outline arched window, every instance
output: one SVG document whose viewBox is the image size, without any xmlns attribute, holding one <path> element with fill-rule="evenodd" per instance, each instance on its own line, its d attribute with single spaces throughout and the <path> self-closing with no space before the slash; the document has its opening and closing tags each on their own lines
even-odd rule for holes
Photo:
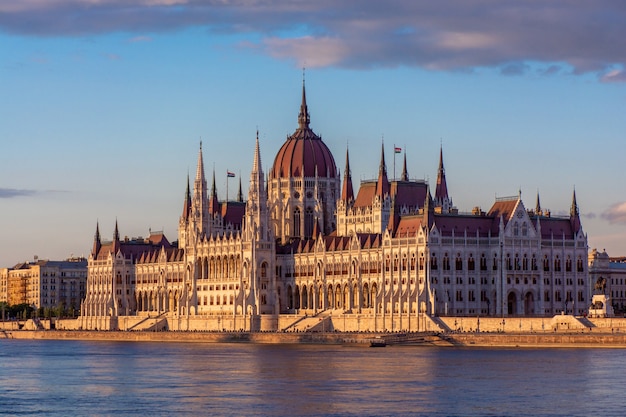
<svg viewBox="0 0 626 417">
<path fill-rule="evenodd" d="M 300 230 L 301 220 L 301 215 L 300 210 L 297 206 L 294 211 L 293 218 L 293 236 L 300 236 L 301 234 Z"/>
<path fill-rule="evenodd" d="M 313 236 L 314 222 L 313 212 L 312 208 L 307 208 L 305 212 L 305 237 L 309 238 Z"/>
</svg>

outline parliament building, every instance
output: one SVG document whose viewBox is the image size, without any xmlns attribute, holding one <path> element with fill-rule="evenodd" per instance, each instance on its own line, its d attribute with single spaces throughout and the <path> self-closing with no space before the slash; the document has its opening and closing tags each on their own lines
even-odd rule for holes
<svg viewBox="0 0 626 417">
<path fill-rule="evenodd" d="M 86 296 L 81 307 L 80 327 L 84 329 L 124 329 L 318 331 L 337 329 L 359 331 L 415 331 L 427 328 L 427 323 L 441 316 L 475 317 L 551 317 L 560 313 L 580 315 L 587 311 L 592 296 L 587 265 L 587 240 L 581 222 L 574 190 L 568 216 L 556 216 L 541 207 L 538 194 L 533 208 L 524 204 L 519 193 L 513 197 L 497 198 L 488 211 L 475 207 L 470 213 L 459 212 L 449 195 L 441 150 L 434 193 L 428 181 L 410 179 L 404 154 L 402 173 L 398 179 L 388 177 L 384 145 L 381 149 L 377 178 L 353 186 L 348 150 L 342 171 L 328 147 L 311 128 L 304 84 L 297 128 L 277 152 L 271 166 L 262 166 L 258 133 L 254 147 L 247 199 L 240 190 L 235 201 L 218 201 L 214 173 L 211 188 L 207 187 L 201 143 L 194 180 L 188 179 L 179 220 L 177 241 L 171 242 L 160 232 L 153 232 L 146 238 L 120 239 L 117 221 L 111 241 L 104 241 L 97 226 L 89 260 Z"/>
</svg>

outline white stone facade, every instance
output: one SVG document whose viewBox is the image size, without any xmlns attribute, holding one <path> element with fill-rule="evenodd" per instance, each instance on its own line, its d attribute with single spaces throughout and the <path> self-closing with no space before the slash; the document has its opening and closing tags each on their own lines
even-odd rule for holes
<svg viewBox="0 0 626 417">
<path fill-rule="evenodd" d="M 283 145 L 272 166 L 266 187 L 257 134 L 247 200 L 218 202 L 214 174 L 212 190 L 207 188 L 201 145 L 193 190 L 188 186 L 179 223 L 178 244 L 170 244 L 163 235 L 153 234 L 147 239 L 120 240 L 116 225 L 113 242 L 102 243 L 98 230 L 89 262 L 89 283 L 82 311 L 83 328 L 118 328 L 120 317 L 168 318 L 169 328 L 181 328 L 181 318 L 205 318 L 240 329 L 293 330 L 305 322 L 308 330 L 326 322 L 327 317 L 341 317 L 359 330 L 423 330 L 426 317 L 443 316 L 544 317 L 562 313 L 582 314 L 588 309 L 592 293 L 587 268 L 587 238 L 582 229 L 574 193 L 569 216 L 557 217 L 541 209 L 538 200 L 535 209 L 526 209 L 520 196 L 498 199 L 488 212 L 459 213 L 448 194 L 441 153 L 436 195 L 431 197 L 429 184 L 422 180 L 409 180 L 405 162 L 401 179 L 388 180 L 383 149 L 378 179 L 363 182 L 354 196 L 347 154 L 342 190 L 340 177 L 328 148 L 310 129 L 304 91 L 298 129 Z"/>
</svg>

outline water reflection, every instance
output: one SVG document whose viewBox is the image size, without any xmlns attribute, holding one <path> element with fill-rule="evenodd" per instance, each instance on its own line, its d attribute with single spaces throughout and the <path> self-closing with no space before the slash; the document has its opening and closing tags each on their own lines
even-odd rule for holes
<svg viewBox="0 0 626 417">
<path fill-rule="evenodd" d="M 626 387 L 626 373 L 621 350 L 531 349 L 442 349 L 411 347 L 388 347 L 383 349 L 349 346 L 159 343 L 0 340 L 0 413 L 39 415 L 168 415 L 177 414 L 196 415 L 271 416 L 302 415 L 562 415 L 621 414 L 618 400 Z"/>
</svg>

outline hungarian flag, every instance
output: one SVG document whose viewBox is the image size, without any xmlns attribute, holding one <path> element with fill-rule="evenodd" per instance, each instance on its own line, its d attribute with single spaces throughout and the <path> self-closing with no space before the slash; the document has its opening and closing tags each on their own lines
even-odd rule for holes
<svg viewBox="0 0 626 417">
<path fill-rule="evenodd" d="M 402 152 L 402 148 L 400 147 L 394 147 L 394 153 L 400 153 Z"/>
<path fill-rule="evenodd" d="M 233 178 L 235 177 L 235 173 L 228 171 L 227 172 L 227 177 L 229 178 Z"/>
</svg>

